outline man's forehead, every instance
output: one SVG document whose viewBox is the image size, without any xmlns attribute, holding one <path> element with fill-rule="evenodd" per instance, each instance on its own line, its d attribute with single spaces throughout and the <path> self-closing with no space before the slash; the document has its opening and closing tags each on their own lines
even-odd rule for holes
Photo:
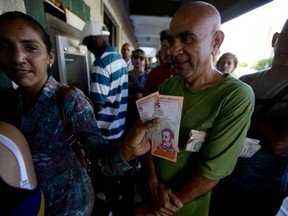
<svg viewBox="0 0 288 216">
<path fill-rule="evenodd" d="M 175 36 L 176 35 L 180 33 L 178 32 L 190 32 L 196 34 L 194 35 L 201 34 L 204 32 L 209 32 L 211 28 L 211 30 L 215 29 L 219 29 L 221 21 L 219 13 L 217 13 L 216 9 L 206 5 L 206 3 L 199 3 L 195 4 L 191 3 L 177 11 L 170 22 L 169 31 L 168 31 L 171 36 Z"/>
<path fill-rule="evenodd" d="M 169 35 L 175 35 L 181 32 L 196 32 L 202 29 L 205 24 L 204 20 L 194 19 L 188 17 L 184 17 L 182 18 L 178 18 L 171 21 L 168 32 Z"/>
<path fill-rule="evenodd" d="M 176 28 L 175 31 L 173 31 L 169 32 L 168 36 L 170 40 L 177 39 L 175 38 L 180 38 L 184 36 L 188 36 L 189 35 L 191 37 L 201 37 L 202 33 L 202 30 L 201 29 L 191 28 Z"/>
</svg>

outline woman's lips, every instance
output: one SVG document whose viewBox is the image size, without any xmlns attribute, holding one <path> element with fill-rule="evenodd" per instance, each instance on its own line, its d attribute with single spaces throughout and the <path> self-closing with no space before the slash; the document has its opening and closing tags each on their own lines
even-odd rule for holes
<svg viewBox="0 0 288 216">
<path fill-rule="evenodd" d="M 16 69 L 15 72 L 16 74 L 23 75 L 27 74 L 31 71 L 30 70 Z"/>
</svg>

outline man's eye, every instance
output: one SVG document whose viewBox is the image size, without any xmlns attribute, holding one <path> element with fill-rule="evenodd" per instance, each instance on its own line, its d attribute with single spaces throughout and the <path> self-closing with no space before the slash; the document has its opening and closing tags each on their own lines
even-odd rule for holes
<svg viewBox="0 0 288 216">
<path fill-rule="evenodd" d="M 185 43 L 186 42 L 190 42 L 192 39 L 192 37 L 188 35 L 182 35 L 181 40 L 181 41 Z"/>
</svg>

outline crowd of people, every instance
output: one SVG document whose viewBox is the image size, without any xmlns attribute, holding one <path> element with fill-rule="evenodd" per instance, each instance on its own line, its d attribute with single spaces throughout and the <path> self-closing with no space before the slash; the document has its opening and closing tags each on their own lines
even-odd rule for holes
<svg viewBox="0 0 288 216">
<path fill-rule="evenodd" d="M 5 77 L 5 85 L 0 92 L 1 105 L 0 110 L 0 195 L 1 211 L 5 215 L 54 215 L 136 216 L 163 215 L 192 216 L 260 215 L 267 216 L 282 215 L 287 205 L 288 187 L 288 135 L 287 130 L 288 86 L 288 19 L 281 31 L 273 35 L 274 60 L 271 68 L 238 78 L 231 75 L 239 63 L 234 53 L 224 53 L 216 62 L 225 36 L 221 28 L 221 17 L 219 11 L 207 2 L 198 1 L 186 3 L 178 9 L 172 18 L 169 28 L 160 32 L 160 48 L 156 67 L 149 66 L 148 58 L 144 50 L 135 47 L 125 42 L 119 51 L 109 43 L 110 32 L 103 22 L 90 20 L 83 27 L 80 41 L 95 57 L 91 70 L 91 90 L 88 98 L 80 89 L 70 88 L 64 94 L 64 111 L 69 127 L 68 132 L 62 117 L 58 97 L 60 88 L 66 85 L 57 81 L 49 72 L 55 60 L 55 53 L 48 33 L 34 18 L 21 12 L 7 12 L 0 15 L 0 59 L 1 77 Z M 139 119 L 135 101 L 157 91 L 162 95 L 180 96 L 184 98 L 177 151 L 171 144 L 175 134 L 168 129 L 162 131 L 162 144 L 158 149 L 177 156 L 177 162 L 151 156 L 149 130 L 157 126 L 160 120 L 156 118 L 143 123 Z M 76 136 L 86 157 L 93 159 L 92 168 L 96 174 L 92 178 L 69 145 L 68 138 L 71 133 Z M 198 152 L 191 152 L 184 149 L 191 129 L 209 134 Z M 238 157 L 247 137 L 260 140 L 261 148 L 251 157 Z M 140 196 L 136 204 L 134 194 L 137 183 L 143 186 Z M 141 178 L 135 178 L 134 173 L 138 168 L 141 172 Z M 9 80 L 17 85 L 16 90 Z"/>
</svg>

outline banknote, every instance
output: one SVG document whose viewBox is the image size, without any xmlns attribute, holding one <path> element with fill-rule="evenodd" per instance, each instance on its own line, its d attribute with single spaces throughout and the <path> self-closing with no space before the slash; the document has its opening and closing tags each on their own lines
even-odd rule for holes
<svg viewBox="0 0 288 216">
<path fill-rule="evenodd" d="M 192 129 L 189 134 L 189 136 L 188 141 L 187 141 L 185 150 L 188 151 L 195 152 L 199 152 L 203 144 L 206 140 L 208 136 L 207 132 L 195 130 Z"/>
<path fill-rule="evenodd" d="M 149 135 L 152 143 L 151 150 L 151 154 L 168 160 L 176 162 L 177 161 L 178 145 L 179 132 L 182 112 L 183 101 L 183 97 L 175 96 L 159 95 L 159 93 L 154 93 L 136 101 L 137 106 L 141 121 L 144 122 L 148 120 L 156 117 L 160 119 L 160 124 L 155 128 L 149 130 Z"/>
<path fill-rule="evenodd" d="M 156 92 L 145 97 L 141 98 L 136 101 L 136 104 L 140 118 L 143 123 L 154 118 L 154 112 L 158 96 L 160 95 L 158 94 L 160 93 Z"/>
<path fill-rule="evenodd" d="M 241 151 L 239 157 L 252 157 L 261 147 L 261 145 L 259 145 L 260 140 L 256 139 L 249 138 L 245 138 L 245 141 Z"/>
<path fill-rule="evenodd" d="M 189 136 L 188 140 L 186 144 L 185 150 L 187 151 L 194 152 L 199 152 L 204 142 L 206 142 L 209 134 L 203 131 L 194 130 L 192 129 L 189 134 Z M 261 145 L 259 145 L 260 140 L 249 138 L 245 138 L 244 143 L 240 152 L 239 157 L 252 157 L 261 147 Z"/>
</svg>

